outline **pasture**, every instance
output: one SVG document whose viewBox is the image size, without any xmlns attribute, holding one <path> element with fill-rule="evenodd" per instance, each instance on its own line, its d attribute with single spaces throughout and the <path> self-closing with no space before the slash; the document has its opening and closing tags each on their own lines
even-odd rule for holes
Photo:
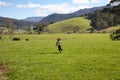
<svg viewBox="0 0 120 80">
<path fill-rule="evenodd" d="M 0 79 L 6 80 L 120 80 L 120 42 L 118 41 L 111 41 L 109 38 L 109 34 L 43 34 L 39 35 L 15 35 L 13 36 L 18 37 L 22 40 L 18 41 L 11 41 L 9 40 L 9 36 L 3 36 L 4 41 L 0 41 L 0 67 L 4 67 L 3 66 L 7 67 L 5 74 L 0 76 Z M 62 54 L 59 53 L 55 44 L 56 42 L 56 38 L 58 37 L 62 38 L 63 47 L 63 51 Z M 30 39 L 28 40 L 30 41 L 25 41 L 26 38 Z"/>
<path fill-rule="evenodd" d="M 87 19 L 84 17 L 76 17 L 78 18 L 73 18 L 61 21 L 54 23 L 45 28 L 44 28 L 43 32 L 54 33 L 64 33 L 68 32 L 75 33 L 73 32 L 80 33 L 84 33 L 89 32 L 87 29 L 91 28 L 90 23 L 91 21 Z"/>
</svg>

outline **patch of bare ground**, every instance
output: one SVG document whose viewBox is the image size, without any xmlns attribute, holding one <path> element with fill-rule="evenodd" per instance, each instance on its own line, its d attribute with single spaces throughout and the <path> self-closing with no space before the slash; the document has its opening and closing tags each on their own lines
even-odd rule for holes
<svg viewBox="0 0 120 80">
<path fill-rule="evenodd" d="M 9 78 L 4 75 L 10 71 L 11 70 L 7 67 L 8 66 L 4 64 L 0 64 L 0 80 L 7 80 Z"/>
</svg>

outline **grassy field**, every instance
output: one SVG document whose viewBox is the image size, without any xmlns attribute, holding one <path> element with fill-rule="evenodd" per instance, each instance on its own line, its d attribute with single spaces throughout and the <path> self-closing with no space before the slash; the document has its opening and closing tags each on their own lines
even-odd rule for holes
<svg viewBox="0 0 120 80">
<path fill-rule="evenodd" d="M 76 31 L 77 32 L 88 32 L 87 29 L 91 28 L 90 24 L 90 20 L 86 19 L 83 17 L 76 17 L 78 18 L 74 18 L 70 19 L 57 22 L 48 26 L 47 29 L 47 33 L 49 31 L 51 33 L 59 33 L 72 32 Z"/>
<path fill-rule="evenodd" d="M 4 80 L 6 79 L 11 80 L 120 80 L 120 42 L 118 41 L 111 41 L 109 38 L 109 34 L 42 34 L 40 35 L 22 35 L 16 36 L 21 38 L 21 41 L 10 41 L 8 37 L 9 36 L 3 36 L 4 40 L 5 41 L 0 41 L 0 67 L 7 67 L 7 74 L 4 75 Z M 58 53 L 57 47 L 55 46 L 56 38 L 61 36 L 63 45 L 63 50 L 62 54 Z M 28 40 L 30 41 L 25 41 L 26 38 L 30 39 Z"/>
</svg>

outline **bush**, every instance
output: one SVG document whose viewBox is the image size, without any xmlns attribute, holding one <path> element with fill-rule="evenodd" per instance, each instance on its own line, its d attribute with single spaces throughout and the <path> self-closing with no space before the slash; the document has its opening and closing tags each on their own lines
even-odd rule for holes
<svg viewBox="0 0 120 80">
<path fill-rule="evenodd" d="M 71 34 L 73 32 L 68 31 L 67 34 Z"/>
<path fill-rule="evenodd" d="M 20 38 L 16 37 L 12 38 L 12 41 L 20 41 Z"/>
<path fill-rule="evenodd" d="M 120 40 L 120 29 L 117 30 L 111 34 L 110 35 L 111 40 Z"/>
<path fill-rule="evenodd" d="M 25 39 L 25 41 L 29 41 L 29 39 Z"/>
<path fill-rule="evenodd" d="M 0 35 L 0 40 L 4 41 L 3 40 L 3 39 Z"/>
</svg>

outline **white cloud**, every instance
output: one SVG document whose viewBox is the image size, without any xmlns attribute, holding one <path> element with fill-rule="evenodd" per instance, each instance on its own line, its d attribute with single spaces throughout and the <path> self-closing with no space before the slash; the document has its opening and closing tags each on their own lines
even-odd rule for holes
<svg viewBox="0 0 120 80">
<path fill-rule="evenodd" d="M 105 2 L 108 3 L 112 0 L 73 0 L 71 1 L 75 4 L 86 5 L 84 4 L 90 5 L 92 4 L 90 3 L 95 4 L 99 3 L 97 4 Z"/>
<path fill-rule="evenodd" d="M 111 0 L 108 0 L 105 2 L 110 3 Z"/>
<path fill-rule="evenodd" d="M 0 1 L 0 6 L 11 6 L 12 4 L 13 3 L 9 3 L 2 1 Z"/>
<path fill-rule="evenodd" d="M 91 3 L 100 3 L 102 1 L 100 0 L 91 0 Z"/>
<path fill-rule="evenodd" d="M 27 4 L 20 4 L 15 6 L 18 8 L 30 8 L 30 9 L 34 8 L 35 10 L 32 12 L 38 16 L 46 16 L 52 13 L 62 13 L 60 14 L 70 13 L 76 11 L 80 9 L 87 8 L 88 8 L 90 7 L 86 5 L 82 6 L 77 6 L 79 5 L 74 6 L 67 3 L 57 4 L 52 4 L 42 5 L 31 3 Z"/>
<path fill-rule="evenodd" d="M 43 5 L 34 11 L 34 13 L 38 15 L 39 16 L 47 16 L 48 14 L 55 13 L 63 13 L 61 14 L 70 13 L 76 11 L 80 9 L 87 8 L 89 8 L 89 6 L 72 6 L 66 3 L 62 3 L 64 4 L 55 4 Z"/>
<path fill-rule="evenodd" d="M 111 6 L 116 6 L 120 5 L 120 1 L 116 1 L 116 2 L 111 3 Z"/>
<path fill-rule="evenodd" d="M 18 8 L 36 8 L 41 7 L 41 5 L 32 3 L 28 4 L 23 5 L 25 4 L 19 4 L 15 6 Z"/>
<path fill-rule="evenodd" d="M 73 0 L 72 2 L 76 4 L 89 4 L 89 0 Z"/>
</svg>

